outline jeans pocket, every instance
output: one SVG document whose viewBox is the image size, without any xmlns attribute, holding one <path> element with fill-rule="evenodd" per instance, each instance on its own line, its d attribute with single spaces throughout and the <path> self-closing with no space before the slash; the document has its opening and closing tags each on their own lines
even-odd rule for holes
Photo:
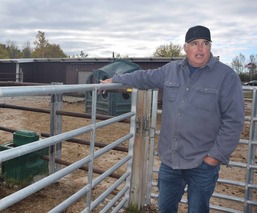
<svg viewBox="0 0 257 213">
<path fill-rule="evenodd" d="M 190 171 L 189 178 L 191 182 L 192 180 L 193 185 L 196 186 L 200 187 L 204 192 L 204 190 L 208 190 L 213 187 L 214 187 L 218 178 L 218 175 L 220 167 L 220 163 L 219 163 L 215 166 L 210 165 L 203 161 L 202 162 L 197 168 L 193 169 L 192 170 L 192 174 Z"/>
<path fill-rule="evenodd" d="M 200 168 L 205 169 L 215 169 L 218 165 L 219 167 L 219 162 L 218 164 L 214 166 L 215 165 L 211 165 L 207 163 L 203 160 L 201 164 L 200 163 Z"/>
</svg>

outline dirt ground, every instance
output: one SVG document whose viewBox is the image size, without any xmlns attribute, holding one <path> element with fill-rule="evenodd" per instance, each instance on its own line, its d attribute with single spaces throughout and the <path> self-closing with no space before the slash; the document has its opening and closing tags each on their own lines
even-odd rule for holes
<svg viewBox="0 0 257 213">
<path fill-rule="evenodd" d="M 87 183 L 87 173 L 83 170 L 79 170 L 63 178 L 52 185 L 39 191 L 35 194 L 8 208 L 1 212 L 6 213 L 16 212 L 29 213 L 39 212 L 42 213 L 47 212 L 72 194 L 77 191 Z M 2 122 L 0 126 L 21 131 L 22 129 L 34 131 L 39 134 L 50 132 L 50 123 L 48 114 L 4 108 L 0 108 L 0 114 Z M 102 128 L 97 134 L 95 141 L 108 144 L 112 142 L 124 135 L 129 131 L 129 124 L 125 123 L 117 123 L 110 126 Z M 40 96 L 42 97 L 32 97 L 4 98 L 0 99 L 0 104 L 9 104 L 44 109 L 50 109 L 49 97 Z M 63 146 L 62 159 L 68 162 L 75 162 L 88 154 L 89 150 L 88 146 L 69 142 L 63 142 Z M 103 171 L 109 168 L 117 162 L 124 156 L 124 152 L 112 150 L 98 159 L 94 162 L 94 167 Z M 230 168 L 222 166 L 220 174 L 220 178 L 235 180 L 244 182 L 246 175 L 245 169 L 235 168 Z M 65 97 L 63 111 L 80 112 L 85 112 L 85 106 L 84 101 L 79 98 L 69 97 Z M 89 124 L 91 120 L 84 118 L 78 118 L 63 116 L 63 132 L 77 128 Z M 244 187 L 222 184 L 218 184 L 215 192 L 233 196 L 244 197 Z M 0 199 L 16 191 L 23 186 L 16 183 L 6 181 L 2 176 L 0 182 Z M 231 161 L 242 162 L 246 163 L 247 157 L 247 145 L 239 145 L 231 157 Z M 94 188 L 92 192 L 92 199 L 98 196 L 109 186 L 116 181 L 117 178 L 109 177 Z M 212 198 L 211 203 L 216 205 L 233 208 L 243 211 L 243 204 L 228 201 L 223 199 Z M 82 198 L 64 212 L 69 213 L 74 213 L 81 212 L 85 207 L 86 199 Z M 0 130 L 0 145 L 12 141 L 12 133 Z M 102 203 L 100 207 L 92 212 L 99 212 L 102 207 L 118 193 L 118 188 Z M 153 200 L 152 205 L 144 209 L 143 212 L 157 212 L 156 200 Z M 244 130 L 241 137 L 248 140 L 249 130 L 249 122 L 246 122 Z M 85 134 L 77 138 L 80 139 L 90 141 L 90 134 Z M 246 102 L 246 113 L 249 115 L 251 108 L 250 102 Z M 187 212 L 186 205 L 181 204 L 179 212 Z M 116 174 L 121 174 L 125 171 L 125 167 L 121 167 Z M 257 201 L 257 193 L 255 190 L 253 194 L 253 199 Z M 254 183 L 257 181 L 256 172 Z M 214 213 L 220 211 L 211 210 Z M 126 142 L 123 146 L 127 146 Z M 94 174 L 95 177 L 99 174 Z"/>
</svg>

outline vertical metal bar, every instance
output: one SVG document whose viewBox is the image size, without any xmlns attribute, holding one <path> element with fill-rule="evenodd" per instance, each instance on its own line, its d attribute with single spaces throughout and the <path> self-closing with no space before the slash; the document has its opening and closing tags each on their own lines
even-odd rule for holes
<svg viewBox="0 0 257 213">
<path fill-rule="evenodd" d="M 256 150 L 256 145 L 252 144 L 252 140 L 253 141 L 257 139 L 257 129 L 256 121 L 253 119 L 257 117 L 257 93 L 255 88 L 253 91 L 252 109 L 251 116 L 250 129 L 248 147 L 247 163 L 246 174 L 245 195 L 244 208 L 244 212 L 252 212 L 252 204 L 251 206 L 248 202 L 248 200 L 252 200 L 253 189 L 249 188 L 249 184 L 253 184 L 254 174 L 254 169 L 250 167 L 255 164 Z"/>
<path fill-rule="evenodd" d="M 19 82 L 19 63 L 16 63 L 16 74 L 15 81 L 18 82 Z"/>
<path fill-rule="evenodd" d="M 157 119 L 158 100 L 158 90 L 154 90 L 153 92 L 152 105 L 151 119 L 150 130 L 150 141 L 149 156 L 148 165 L 147 184 L 146 203 L 148 205 L 150 205 L 151 201 L 152 182 L 153 170 L 154 164 L 155 138 L 156 127 Z"/>
<path fill-rule="evenodd" d="M 54 135 L 55 133 L 55 117 L 56 111 L 55 106 L 56 108 L 55 101 L 56 97 L 55 94 L 52 94 L 51 97 L 51 101 L 50 118 L 50 137 Z M 52 174 L 55 172 L 55 146 L 53 145 L 49 147 L 49 173 Z"/>
<path fill-rule="evenodd" d="M 133 152 L 135 139 L 136 129 L 136 123 L 137 105 L 138 95 L 138 91 L 137 89 L 133 89 L 131 95 L 131 112 L 134 112 L 135 114 L 135 115 L 131 117 L 130 122 L 130 133 L 134 135 L 133 136 L 129 141 L 129 145 L 128 156 L 133 156 Z M 127 170 L 128 173 L 130 173 L 129 177 L 126 180 L 126 187 L 127 185 L 130 189 L 126 192 L 125 196 L 129 201 L 130 195 L 131 185 L 131 180 L 132 166 L 133 158 L 131 158 L 128 163 Z M 129 203 L 127 201 L 126 206 L 127 208 L 129 204 Z"/>
<path fill-rule="evenodd" d="M 88 209 L 87 207 L 88 212 L 92 211 L 91 210 L 91 196 L 93 177 L 94 157 L 95 136 L 96 115 L 96 111 L 97 95 L 97 89 L 96 89 L 92 91 L 92 100 L 91 117 L 91 122 L 93 127 L 93 131 L 91 131 L 90 148 L 90 161 L 88 167 L 88 181 L 90 186 L 87 194 L 87 198 L 86 200 Z"/>
<path fill-rule="evenodd" d="M 51 101 L 50 120 L 50 136 L 57 135 L 55 134 L 60 134 L 62 131 L 62 122 L 61 115 L 57 115 L 56 112 L 57 110 L 61 110 L 62 109 L 62 105 L 63 95 L 61 94 L 52 94 L 51 97 Z M 55 163 L 55 158 L 61 159 L 61 143 L 49 147 L 49 173 L 52 174 L 60 169 L 61 169 L 61 165 Z M 61 83 L 53 82 L 52 85 L 59 85 L 63 83 Z"/>
<path fill-rule="evenodd" d="M 56 133 L 54 134 L 58 134 L 62 133 L 62 115 L 56 114 L 55 112 L 56 120 Z M 62 110 L 63 106 L 63 94 L 56 94 L 56 110 Z M 57 143 L 56 146 L 56 154 L 55 158 L 60 159 L 62 158 L 62 143 Z M 55 168 L 57 172 L 58 171 L 61 169 L 61 164 L 55 164 Z"/>
<path fill-rule="evenodd" d="M 22 68 L 20 68 L 19 71 L 19 82 L 23 82 L 24 81 L 23 76 Z"/>
</svg>

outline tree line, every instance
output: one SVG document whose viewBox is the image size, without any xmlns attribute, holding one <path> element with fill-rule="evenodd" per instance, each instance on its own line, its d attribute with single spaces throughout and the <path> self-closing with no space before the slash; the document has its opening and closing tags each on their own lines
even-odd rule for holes
<svg viewBox="0 0 257 213">
<path fill-rule="evenodd" d="M 40 31 L 38 31 L 38 33 L 34 42 L 33 43 L 35 47 L 33 48 L 32 49 L 31 44 L 29 41 L 24 44 L 22 49 L 20 50 L 14 41 L 9 41 L 8 40 L 6 44 L 0 44 L 0 57 L 1 59 L 12 58 L 63 58 L 67 57 L 67 56 L 60 47 L 59 45 L 49 43 L 47 39 L 45 37 L 45 33 Z"/>
<path fill-rule="evenodd" d="M 34 42 L 33 41 L 34 47 L 35 48 L 31 47 L 31 43 L 29 41 L 25 42 L 22 49 L 19 49 L 15 42 L 13 41 L 7 41 L 5 45 L 0 43 L 0 59 L 15 58 L 55 58 L 78 57 L 85 57 L 89 56 L 82 51 L 81 51 L 79 55 L 71 56 L 66 55 L 58 44 L 53 44 L 49 43 L 45 36 L 45 33 L 41 31 L 38 31 L 38 33 Z M 182 50 L 182 49 L 180 45 L 176 45 L 171 43 L 167 45 L 161 45 L 157 48 L 153 54 L 154 57 L 178 57 L 185 56 L 181 54 Z M 116 58 L 128 58 L 130 56 L 126 56 L 122 57 L 119 53 L 118 55 L 117 53 Z"/>
<path fill-rule="evenodd" d="M 89 56 L 82 51 L 81 51 L 79 55 L 73 56 L 67 56 L 58 44 L 53 44 L 49 43 L 45 36 L 45 33 L 39 30 L 34 42 L 34 49 L 29 41 L 25 43 L 22 49 L 19 49 L 14 41 L 9 41 L 5 44 L 0 44 L 0 59 L 15 58 L 56 58 L 79 57 L 85 57 Z M 234 57 L 230 65 L 240 77 L 243 82 L 252 80 L 257 79 L 257 71 L 256 69 L 257 55 L 251 54 L 248 60 L 241 52 L 239 55 Z M 186 56 L 182 52 L 182 46 L 174 44 L 171 42 L 168 44 L 164 44 L 159 46 L 154 52 L 152 56 L 155 57 L 182 57 Z M 115 58 L 128 58 L 128 56 L 122 57 L 119 53 Z"/>
<path fill-rule="evenodd" d="M 228 64 L 228 66 L 232 67 L 234 71 L 238 74 L 242 82 L 247 82 L 253 80 L 257 80 L 257 68 L 256 70 L 257 62 L 257 54 L 255 55 L 253 54 L 249 56 L 248 60 L 244 55 L 240 53 L 239 55 L 234 57 L 232 60 L 231 64 Z M 181 45 L 176 45 L 171 42 L 171 43 L 163 45 L 161 45 L 157 48 L 153 54 L 153 57 L 185 57 L 184 53 L 183 55 L 182 53 L 182 49 L 183 49 Z"/>
<path fill-rule="evenodd" d="M 257 80 L 257 54 L 253 55 L 255 54 L 250 55 L 248 59 L 242 54 L 240 53 L 239 55 L 234 57 L 232 60 L 231 64 L 228 64 L 239 76 L 242 82 L 247 82 L 253 80 Z M 162 45 L 157 48 L 153 55 L 153 56 L 158 57 L 181 57 L 186 56 L 182 54 L 182 46 L 178 45 L 175 45 L 171 43 L 170 44 Z"/>
<path fill-rule="evenodd" d="M 251 54 L 248 59 L 242 54 L 240 53 L 239 55 L 234 57 L 232 60 L 231 66 L 240 77 L 241 81 L 243 82 L 247 82 L 253 80 L 257 80 L 257 68 L 256 70 L 257 62 L 257 54 Z"/>
</svg>

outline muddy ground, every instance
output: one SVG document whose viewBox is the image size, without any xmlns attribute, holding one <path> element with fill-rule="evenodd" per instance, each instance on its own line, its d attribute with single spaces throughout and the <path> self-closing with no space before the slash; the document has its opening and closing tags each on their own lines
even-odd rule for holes
<svg viewBox="0 0 257 213">
<path fill-rule="evenodd" d="M 48 187 L 39 191 L 33 195 L 10 207 L 2 212 L 5 213 L 17 212 L 21 213 L 47 212 L 53 208 L 59 203 L 77 191 L 87 183 L 87 173 L 83 170 L 79 170 L 63 178 L 59 181 Z M 50 123 L 48 114 L 19 110 L 4 108 L 0 108 L 1 124 L 0 126 L 21 131 L 22 129 L 34 131 L 39 134 L 50 132 Z M 129 131 L 129 124 L 125 123 L 117 123 L 110 126 L 102 128 L 101 131 L 97 132 L 96 142 L 106 143 L 107 144 L 112 142 L 124 135 Z M 4 103 L 43 109 L 49 109 L 50 106 L 49 97 L 39 97 L 0 98 L 0 104 Z M 63 142 L 63 148 L 62 159 L 68 162 L 73 162 L 87 155 L 88 151 L 88 146 L 69 142 Z M 100 170 L 105 170 L 118 161 L 124 156 L 124 152 L 112 150 L 95 161 L 94 167 Z M 222 166 L 220 174 L 221 178 L 229 179 L 239 181 L 244 181 L 246 176 L 246 169 L 236 168 L 230 168 Z M 64 111 L 79 112 L 85 112 L 85 105 L 82 98 L 66 97 L 63 108 Z M 78 118 L 63 116 L 63 132 L 77 128 L 89 124 L 91 120 L 84 118 Z M 244 187 L 222 184 L 218 184 L 215 192 L 233 196 L 244 197 Z M 0 198 L 7 196 L 23 186 L 16 183 L 7 181 L 1 177 L 0 186 Z M 247 145 L 239 145 L 231 157 L 231 161 L 243 162 L 245 163 L 247 159 Z M 102 191 L 116 181 L 117 178 L 109 177 L 94 188 L 92 192 L 92 199 L 100 195 Z M 211 203 L 217 205 L 243 210 L 243 204 L 228 201 L 223 199 L 212 198 Z M 81 212 L 85 207 L 85 199 L 84 197 L 64 212 L 71 213 Z M 0 130 L 0 145 L 12 141 L 12 133 Z M 156 200 L 152 200 L 152 205 L 146 208 L 143 212 L 157 212 Z M 119 189 L 116 189 L 95 212 L 99 212 L 106 202 L 116 195 Z M 249 134 L 249 122 L 246 123 L 244 130 L 241 137 L 247 139 Z M 78 139 L 90 141 L 90 134 L 87 133 L 77 138 Z M 249 115 L 251 108 L 250 102 L 246 102 L 246 113 Z M 187 212 L 186 205 L 181 204 L 179 212 Z M 117 174 L 122 174 L 125 170 L 124 166 L 117 171 Z M 253 194 L 253 199 L 257 201 L 257 194 L 255 190 Z M 220 211 L 212 210 L 211 212 L 215 213 Z M 255 172 L 255 184 L 257 179 Z M 123 146 L 127 146 L 126 142 Z M 94 174 L 95 177 L 99 174 Z"/>
</svg>

